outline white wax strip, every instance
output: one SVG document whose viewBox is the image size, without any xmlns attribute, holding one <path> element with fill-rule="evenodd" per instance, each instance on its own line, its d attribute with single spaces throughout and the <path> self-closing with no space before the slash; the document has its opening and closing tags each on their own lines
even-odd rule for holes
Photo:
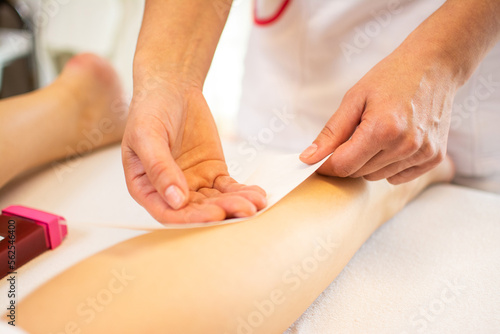
<svg viewBox="0 0 500 334">
<path fill-rule="evenodd" d="M 75 168 L 66 166 L 62 171 L 51 168 L 44 170 L 24 182 L 3 188 L 0 194 L 0 207 L 5 207 L 14 203 L 36 208 L 63 216 L 67 219 L 69 225 L 91 225 L 149 231 L 166 228 L 171 229 L 205 227 L 233 223 L 247 219 L 232 219 L 208 223 L 170 224 L 162 225 L 148 214 L 128 193 L 123 172 L 120 147 L 116 146 L 96 152 L 75 161 Z M 237 172 L 232 175 L 237 181 L 244 184 L 261 186 L 268 193 L 268 209 L 295 188 L 314 172 L 325 160 L 310 166 L 299 161 L 299 154 L 292 154 L 276 151 L 259 151 L 257 156 L 240 155 L 236 142 L 225 151 L 229 163 L 238 166 Z"/>
<path fill-rule="evenodd" d="M 249 185 L 257 185 L 264 189 L 267 193 L 268 204 L 266 208 L 257 213 L 260 214 L 266 211 L 289 193 L 304 181 L 318 169 L 328 158 L 328 156 L 318 163 L 312 165 L 308 165 L 299 161 L 299 154 L 281 154 L 272 156 L 266 158 L 243 183 Z M 164 224 L 164 227 L 168 229 L 181 229 L 206 227 L 234 223 L 250 219 L 251 217 L 246 218 L 237 218 L 214 222 L 202 223 Z"/>
</svg>

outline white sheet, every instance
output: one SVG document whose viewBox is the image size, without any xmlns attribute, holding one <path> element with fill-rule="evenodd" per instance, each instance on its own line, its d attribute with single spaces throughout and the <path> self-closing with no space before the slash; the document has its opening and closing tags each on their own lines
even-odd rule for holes
<svg viewBox="0 0 500 334">
<path fill-rule="evenodd" d="M 440 185 L 428 189 L 396 216 L 384 225 L 367 241 L 337 278 L 285 334 L 382 333 L 484 333 L 500 333 L 500 196 L 483 192 L 450 185 Z"/>
<path fill-rule="evenodd" d="M 356 255 L 343 272 L 286 334 L 370 333 L 417 333 L 426 324 L 425 332 L 448 333 L 495 333 L 500 327 L 500 251 L 498 246 L 500 239 L 500 196 L 449 185 L 431 187 L 394 218 L 377 231 Z M 57 249 L 44 254 L 19 270 L 18 289 L 20 300 L 53 276 L 81 260 L 101 250 L 145 232 L 118 227 L 139 225 L 152 226 L 157 223 L 140 207 L 131 200 L 124 187 L 118 148 L 114 147 L 96 153 L 74 163 L 72 172 L 57 176 L 51 168 L 4 188 L 0 193 L 0 207 L 15 204 L 24 204 L 63 215 L 68 219 L 69 233 L 67 240 Z M 466 286 L 452 303 L 446 303 L 438 315 L 431 314 L 432 322 L 418 315 L 421 308 L 428 312 L 431 307 L 438 307 L 442 292 L 447 288 L 446 281 L 454 283 Z M 7 286 L 5 280 L 0 280 L 0 309 L 5 307 Z M 229 160 L 238 159 L 233 150 L 227 154 Z M 99 222 L 111 223 L 111 227 L 98 226 Z M 248 177 L 247 171 L 239 174 L 240 179 Z M 453 298 L 447 291 L 445 297 Z M 247 168 L 254 168 L 256 161 Z"/>
</svg>

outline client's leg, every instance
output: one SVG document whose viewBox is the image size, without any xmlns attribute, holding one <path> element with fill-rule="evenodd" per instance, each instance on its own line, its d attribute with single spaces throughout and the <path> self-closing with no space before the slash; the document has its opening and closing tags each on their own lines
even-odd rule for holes
<svg viewBox="0 0 500 334">
<path fill-rule="evenodd" d="M 34 92 L 0 101 L 0 154 L 2 158 L 0 166 L 0 187 L 18 175 L 28 170 L 75 153 L 80 153 L 120 140 L 125 124 L 125 115 L 117 108 L 122 105 L 122 92 L 118 78 L 110 65 L 102 59 L 94 55 L 84 54 L 71 59 L 58 79 L 50 85 Z"/>
<path fill-rule="evenodd" d="M 267 212 L 242 223 L 195 230 L 163 230 L 144 235 L 117 245 L 82 262 L 46 284 L 19 305 L 19 324 L 33 333 L 169 333 L 173 334 L 281 333 L 296 320 L 338 274 L 374 230 L 391 217 L 430 183 L 450 180 L 453 174 L 451 163 L 447 160 L 441 166 L 418 179 L 400 186 L 392 186 L 385 181 L 367 182 L 361 179 L 324 178 L 315 174 Z"/>
</svg>

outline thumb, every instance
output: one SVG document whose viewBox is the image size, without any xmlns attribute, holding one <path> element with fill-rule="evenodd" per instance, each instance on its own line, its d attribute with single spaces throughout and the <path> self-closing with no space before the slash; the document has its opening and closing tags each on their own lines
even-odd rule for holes
<svg viewBox="0 0 500 334">
<path fill-rule="evenodd" d="M 180 169 L 172 155 L 167 141 L 150 138 L 147 143 L 141 143 L 137 154 L 144 168 L 145 173 L 152 185 L 168 205 L 175 210 L 182 208 L 187 204 L 189 197 L 189 190 L 188 185 L 182 170 Z"/>
<path fill-rule="evenodd" d="M 300 158 L 301 161 L 308 164 L 313 164 L 320 161 L 335 150 L 350 138 L 361 121 L 361 116 L 364 110 L 365 104 L 365 100 L 363 95 L 359 94 L 357 96 L 352 93 L 348 93 L 344 97 L 340 106 L 337 111 L 333 114 L 312 144 L 301 153 Z"/>
</svg>

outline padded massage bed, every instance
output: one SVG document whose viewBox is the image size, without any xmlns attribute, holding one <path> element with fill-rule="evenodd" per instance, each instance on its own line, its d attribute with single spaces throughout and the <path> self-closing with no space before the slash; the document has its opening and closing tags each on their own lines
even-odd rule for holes
<svg viewBox="0 0 500 334">
<path fill-rule="evenodd" d="M 357 253 L 343 271 L 297 321 L 287 330 L 285 334 L 381 333 L 500 333 L 500 196 L 454 185 L 435 185 L 426 190 L 402 211 L 375 232 Z M 10 184 L 0 192 L 0 208 L 15 204 L 30 206 L 64 216 L 68 220 L 69 236 L 58 249 L 45 253 L 18 270 L 18 302 L 43 283 L 81 260 L 120 242 L 148 232 L 130 227 L 137 226 L 152 226 L 157 224 L 128 194 L 124 180 L 119 147 L 113 146 L 72 161 L 68 164 L 48 168 Z M 0 308 L 6 310 L 8 283 L 3 278 L 0 282 Z M 24 333 L 16 328 L 0 323 L 0 333 Z M 226 144 L 226 156 L 230 159 L 235 146 Z"/>
</svg>

